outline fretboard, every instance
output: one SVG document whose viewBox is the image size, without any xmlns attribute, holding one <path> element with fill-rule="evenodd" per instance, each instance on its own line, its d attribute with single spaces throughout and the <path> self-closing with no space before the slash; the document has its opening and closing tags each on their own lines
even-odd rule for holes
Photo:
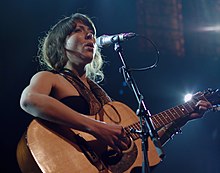
<svg viewBox="0 0 220 173">
<path fill-rule="evenodd" d="M 203 96 L 201 96 L 201 97 L 195 100 L 196 99 L 192 99 L 192 100 L 185 103 L 172 108 L 166 110 L 157 114 L 151 116 L 151 119 L 155 129 L 159 129 L 164 126 L 170 123 L 191 113 L 195 110 L 195 106 L 196 104 L 199 99 L 204 100 L 206 100 L 207 99 Z M 132 137 L 133 141 L 134 140 L 139 138 L 139 134 L 135 133 L 131 133 L 130 130 L 130 129 L 134 128 L 132 129 L 140 130 L 140 122 L 136 122 L 136 123 L 130 125 L 126 127 L 125 128 L 127 135 Z"/>
</svg>

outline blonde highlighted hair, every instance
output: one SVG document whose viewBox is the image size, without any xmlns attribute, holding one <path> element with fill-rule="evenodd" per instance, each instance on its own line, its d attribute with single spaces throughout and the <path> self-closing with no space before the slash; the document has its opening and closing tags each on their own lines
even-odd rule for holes
<svg viewBox="0 0 220 173">
<path fill-rule="evenodd" d="M 40 66 L 45 69 L 51 70 L 60 71 L 63 69 L 66 64 L 68 59 L 66 56 L 64 46 L 66 37 L 72 32 L 73 32 L 76 26 L 76 22 L 80 21 L 81 22 L 87 26 L 93 31 L 95 36 L 96 36 L 96 29 L 94 25 L 94 24 L 89 17 L 83 14 L 77 13 L 74 14 L 68 17 L 66 17 L 62 19 L 56 24 L 51 28 L 44 38 L 40 41 L 39 46 L 38 58 L 40 63 Z M 104 75 L 102 69 L 103 64 L 103 60 L 101 56 L 100 49 L 96 47 L 95 51 L 95 55 L 91 63 L 87 64 L 85 68 L 87 77 L 92 80 L 98 82 L 102 81 L 104 79 Z"/>
</svg>

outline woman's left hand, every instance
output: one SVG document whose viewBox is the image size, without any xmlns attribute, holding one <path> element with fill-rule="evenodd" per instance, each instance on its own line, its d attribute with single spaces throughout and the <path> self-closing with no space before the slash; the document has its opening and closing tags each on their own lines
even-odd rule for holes
<svg viewBox="0 0 220 173">
<path fill-rule="evenodd" d="M 199 100 L 196 105 L 196 108 L 194 112 L 189 115 L 189 118 L 190 120 L 203 117 L 204 114 L 207 110 L 212 108 L 212 104 L 210 102 L 202 100 Z"/>
</svg>

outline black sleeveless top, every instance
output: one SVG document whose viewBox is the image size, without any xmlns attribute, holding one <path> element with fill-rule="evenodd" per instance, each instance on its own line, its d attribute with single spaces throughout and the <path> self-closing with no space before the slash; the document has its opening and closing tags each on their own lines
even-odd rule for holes
<svg viewBox="0 0 220 173">
<path fill-rule="evenodd" d="M 59 71 L 51 70 L 49 71 L 56 74 L 60 74 L 62 76 L 74 86 L 78 92 L 79 92 L 80 96 L 68 96 L 64 98 L 60 99 L 61 102 L 72 109 L 80 113 L 87 115 L 93 115 L 98 113 L 106 103 L 112 101 L 110 97 L 107 94 L 98 84 L 93 81 L 89 79 L 87 79 L 87 81 L 90 87 L 90 89 L 86 87 L 82 81 L 80 80 L 78 76 L 68 69 L 63 69 Z"/>
<path fill-rule="evenodd" d="M 90 112 L 89 105 L 85 99 L 81 96 L 69 96 L 62 98 L 60 101 L 67 106 L 76 111 L 83 114 L 88 115 L 89 115 Z"/>
<path fill-rule="evenodd" d="M 80 79 L 80 78 L 71 71 L 68 69 L 62 69 L 62 70 L 58 72 L 54 72 L 59 74 L 68 80 L 76 89 L 79 92 L 80 96 L 76 97 L 75 95 L 73 99 L 72 95 L 70 98 L 67 97 L 64 104 L 68 104 L 68 106 L 77 111 L 88 115 L 93 115 L 98 113 L 102 108 L 105 104 L 111 101 L 111 99 L 107 94 L 98 84 L 93 81 L 89 79 L 87 79 L 87 81 L 90 87 L 90 89 L 87 87 L 85 85 Z M 87 112 L 88 110 L 89 108 L 89 113 Z M 85 110 L 82 109 L 86 108 L 85 109 Z M 77 104 L 75 105 L 72 104 Z"/>
</svg>

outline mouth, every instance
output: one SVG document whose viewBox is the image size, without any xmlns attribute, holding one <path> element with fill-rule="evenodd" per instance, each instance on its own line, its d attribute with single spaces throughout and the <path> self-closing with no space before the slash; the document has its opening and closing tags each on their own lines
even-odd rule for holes
<svg viewBox="0 0 220 173">
<path fill-rule="evenodd" d="M 94 48 L 94 43 L 90 42 L 87 43 L 86 44 L 85 42 L 84 47 L 89 50 L 93 50 Z"/>
</svg>

